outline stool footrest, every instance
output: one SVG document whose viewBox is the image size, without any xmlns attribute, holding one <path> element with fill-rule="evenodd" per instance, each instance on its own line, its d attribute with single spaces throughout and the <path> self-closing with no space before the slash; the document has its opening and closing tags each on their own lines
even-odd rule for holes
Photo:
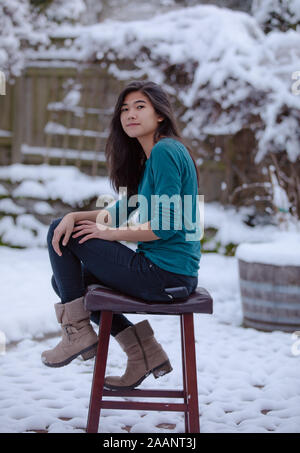
<svg viewBox="0 0 300 453">
<path fill-rule="evenodd" d="M 187 412 L 188 408 L 187 409 L 187 404 L 181 403 L 176 404 L 176 403 L 169 404 L 167 403 L 150 403 L 144 402 L 122 401 L 110 401 L 102 400 L 100 403 L 100 407 L 106 409 L 120 409 L 133 410 L 164 411 Z"/>
<path fill-rule="evenodd" d="M 169 390 L 167 389 L 163 390 L 141 389 L 137 390 L 136 388 L 132 390 L 119 390 L 115 391 L 111 390 L 103 390 L 103 396 L 116 397 L 144 397 L 151 398 L 155 397 L 178 398 L 184 398 L 184 390 Z"/>
</svg>

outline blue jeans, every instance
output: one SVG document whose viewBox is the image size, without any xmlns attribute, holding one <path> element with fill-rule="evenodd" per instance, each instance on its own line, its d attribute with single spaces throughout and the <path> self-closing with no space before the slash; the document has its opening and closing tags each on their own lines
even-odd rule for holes
<svg viewBox="0 0 300 453">
<path fill-rule="evenodd" d="M 119 291 L 125 294 L 148 301 L 171 301 L 163 288 L 181 286 L 186 286 L 189 294 L 196 290 L 198 278 L 170 272 L 159 267 L 141 253 L 136 252 L 119 242 L 100 239 L 91 239 L 79 245 L 81 237 L 75 238 L 71 236 L 66 246 L 62 245 L 62 238 L 60 242 L 60 248 L 62 256 L 57 255 L 52 246 L 52 239 L 54 230 L 62 218 L 53 221 L 49 228 L 47 238 L 49 255 L 53 273 L 52 284 L 55 291 L 63 304 L 85 295 L 88 284 L 99 283 Z M 114 336 L 132 324 L 123 314 L 114 314 L 111 333 Z M 98 324 L 100 319 L 100 312 L 93 312 L 91 319 Z"/>
</svg>

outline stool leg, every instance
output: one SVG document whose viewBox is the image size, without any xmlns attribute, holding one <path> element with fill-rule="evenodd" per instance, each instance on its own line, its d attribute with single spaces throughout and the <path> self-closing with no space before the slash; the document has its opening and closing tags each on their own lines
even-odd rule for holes
<svg viewBox="0 0 300 453">
<path fill-rule="evenodd" d="M 188 420 L 188 433 L 199 433 L 200 431 L 198 400 L 197 376 L 194 332 L 193 313 L 187 313 L 182 315 L 183 333 L 183 339 L 185 375 L 186 391 L 188 408 L 188 412 L 187 416 Z"/>
<path fill-rule="evenodd" d="M 181 314 L 180 317 L 181 338 L 182 361 L 183 384 L 184 398 L 184 402 L 187 406 L 188 401 L 187 400 L 187 394 L 188 394 L 187 390 L 186 373 L 186 369 L 185 365 L 186 361 L 185 354 L 184 335 L 183 314 Z M 189 432 L 188 423 L 188 413 L 184 411 L 185 427 L 185 432 L 187 433 Z"/>
<path fill-rule="evenodd" d="M 94 367 L 93 379 L 91 391 L 87 427 L 87 433 L 97 433 L 98 431 L 99 422 L 104 383 L 110 336 L 113 313 L 109 311 L 101 311 L 101 319 L 99 327 L 99 337 L 96 357 Z"/>
</svg>

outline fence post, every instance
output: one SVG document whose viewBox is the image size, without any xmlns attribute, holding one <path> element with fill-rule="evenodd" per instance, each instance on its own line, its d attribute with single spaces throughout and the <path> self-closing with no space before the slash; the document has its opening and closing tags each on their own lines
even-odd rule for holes
<svg viewBox="0 0 300 453">
<path fill-rule="evenodd" d="M 18 163 L 22 162 L 21 147 L 23 139 L 24 123 L 25 100 L 24 85 L 25 85 L 23 76 L 16 78 L 13 93 L 13 105 L 12 114 L 13 118 L 12 137 L 12 163 Z"/>
<path fill-rule="evenodd" d="M 2 71 L 0 71 L 0 95 L 6 95 L 6 82 L 5 73 Z"/>
</svg>

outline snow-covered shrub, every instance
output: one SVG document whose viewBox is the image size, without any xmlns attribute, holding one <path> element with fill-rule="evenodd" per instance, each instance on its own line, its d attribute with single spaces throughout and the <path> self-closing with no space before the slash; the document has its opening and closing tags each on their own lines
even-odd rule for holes
<svg viewBox="0 0 300 453">
<path fill-rule="evenodd" d="M 81 15 L 86 11 L 86 6 L 84 0 L 53 0 L 45 10 L 45 14 L 47 18 L 50 22 L 64 23 L 69 22 L 73 23 L 80 20 Z"/>
<path fill-rule="evenodd" d="M 283 31 L 287 31 L 289 29 L 296 29 L 300 24 L 300 0 L 253 0 L 252 5 L 251 12 L 253 15 L 262 26 L 265 32 L 269 32 L 275 29 Z"/>
</svg>

